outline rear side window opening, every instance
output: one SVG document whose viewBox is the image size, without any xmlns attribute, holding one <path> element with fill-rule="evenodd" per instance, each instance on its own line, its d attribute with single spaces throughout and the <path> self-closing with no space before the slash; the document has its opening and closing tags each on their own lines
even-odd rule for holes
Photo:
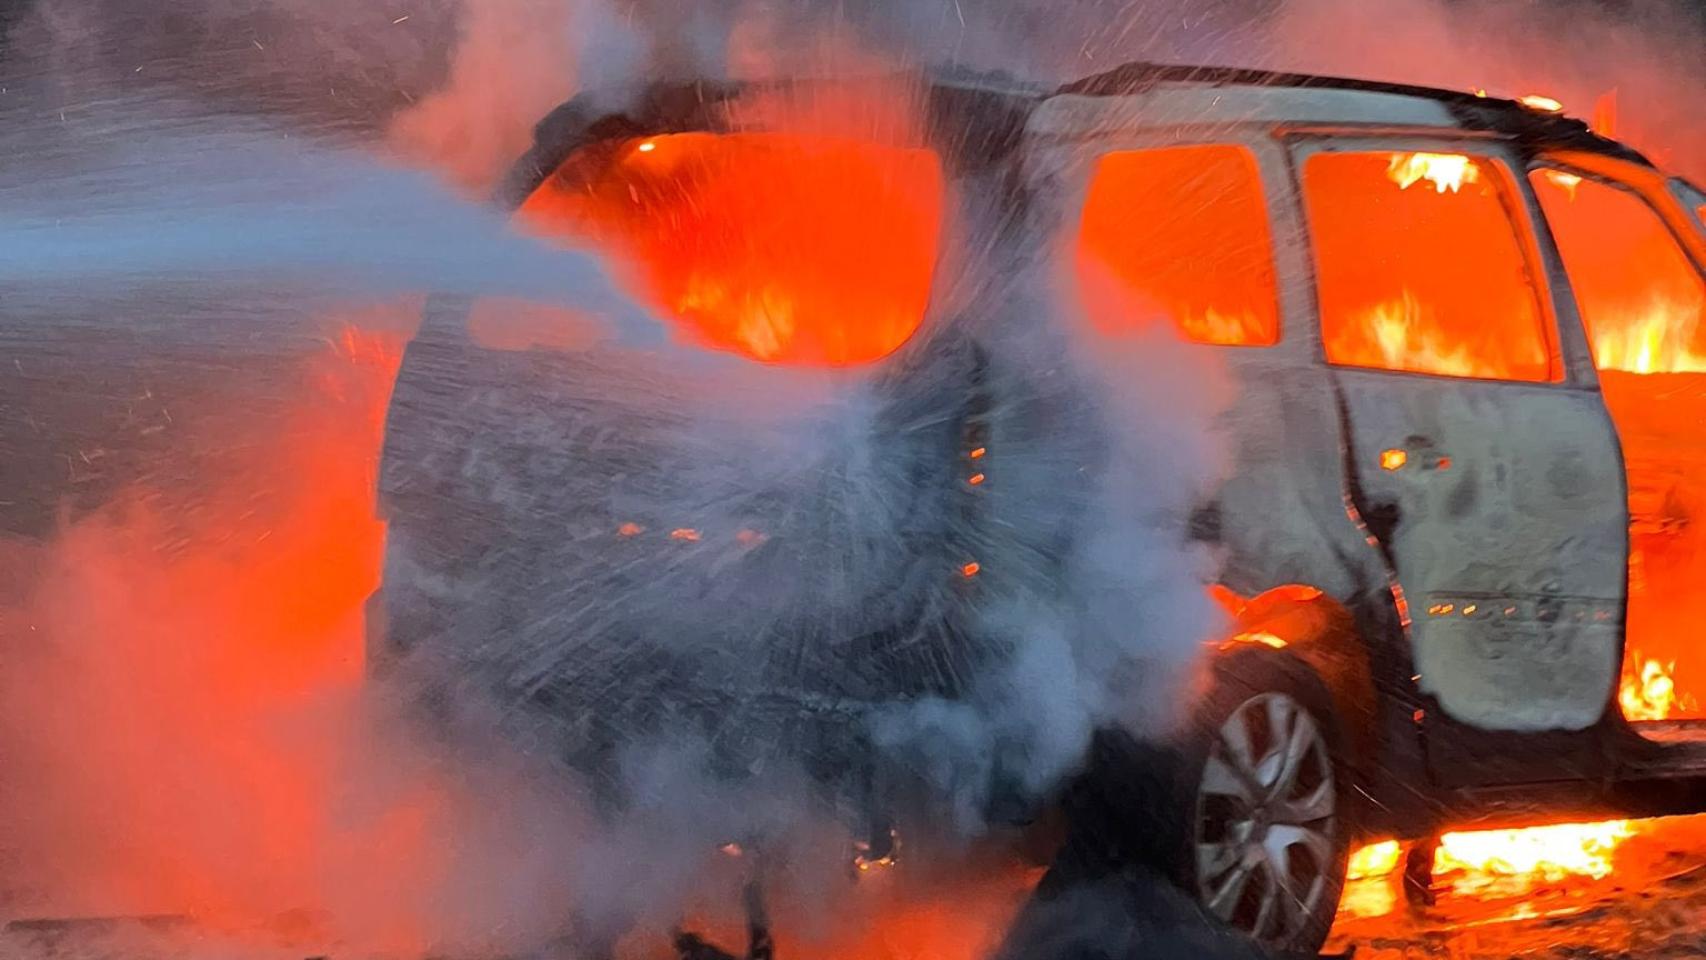
<svg viewBox="0 0 1706 960">
<path fill-rule="evenodd" d="M 1558 379 L 1548 324 L 1511 211 L 1514 186 L 1501 163 L 1489 157 L 1455 153 L 1368 151 L 1317 153 L 1307 158 L 1302 169 L 1302 188 L 1316 265 L 1321 331 L 1327 361 L 1334 364 L 1423 374 L 1547 383 Z"/>
<path fill-rule="evenodd" d="M 1138 331 L 1169 320 L 1180 339 L 1209 345 L 1270 346 L 1279 340 L 1278 298 L 1268 213 L 1255 156 L 1248 148 L 1234 145 L 1197 145 L 1110 152 L 1098 158 L 1092 173 L 1078 235 L 1077 264 L 1087 312 L 1098 331 L 1113 335 Z"/>
<path fill-rule="evenodd" d="M 676 322 L 682 337 L 770 363 L 839 366 L 873 363 L 907 343 L 924 321 L 941 242 L 945 184 L 939 157 L 930 150 L 879 145 L 838 137 L 773 133 L 696 133 L 673 134 L 591 146 L 572 156 L 521 205 L 517 217 L 525 229 L 568 241 L 592 244 L 614 253 L 633 292 Z"/>
</svg>

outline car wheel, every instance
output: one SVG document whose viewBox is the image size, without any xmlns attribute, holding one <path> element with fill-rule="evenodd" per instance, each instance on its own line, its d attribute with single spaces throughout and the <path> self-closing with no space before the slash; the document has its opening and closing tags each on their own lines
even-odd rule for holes
<svg viewBox="0 0 1706 960">
<path fill-rule="evenodd" d="M 1313 951 L 1326 940 L 1343 889 L 1350 826 L 1343 803 L 1346 775 L 1339 756 L 1339 731 L 1327 692 L 1312 670 L 1286 654 L 1250 651 L 1217 664 L 1214 688 L 1201 705 L 1182 781 L 1189 791 L 1187 844 L 1181 872 L 1186 886 L 1212 914 L 1260 941 L 1283 949 Z"/>
</svg>

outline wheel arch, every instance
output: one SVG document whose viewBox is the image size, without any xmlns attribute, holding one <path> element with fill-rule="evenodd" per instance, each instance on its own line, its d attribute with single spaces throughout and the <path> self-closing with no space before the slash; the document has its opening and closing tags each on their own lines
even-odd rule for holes
<svg viewBox="0 0 1706 960">
<path fill-rule="evenodd" d="M 1247 599 L 1219 586 L 1215 595 L 1233 618 L 1226 637 L 1215 647 L 1215 660 L 1223 662 L 1237 652 L 1255 646 L 1273 650 L 1301 662 L 1318 677 L 1328 693 L 1341 728 L 1342 745 L 1349 755 L 1345 758 L 1361 779 L 1378 765 L 1377 699 L 1369 651 L 1350 609 L 1315 586 L 1294 583 L 1277 586 Z"/>
</svg>

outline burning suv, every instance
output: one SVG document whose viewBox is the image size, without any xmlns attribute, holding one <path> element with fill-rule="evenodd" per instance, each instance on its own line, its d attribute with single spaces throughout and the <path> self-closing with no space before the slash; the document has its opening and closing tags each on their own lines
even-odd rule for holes
<svg viewBox="0 0 1706 960">
<path fill-rule="evenodd" d="M 437 298 L 405 356 L 390 414 L 380 489 L 390 535 L 378 664 L 423 651 L 458 664 L 434 682 L 496 684 L 516 707 L 518 736 L 541 737 L 598 784 L 618 776 L 623 739 L 693 716 L 729 776 L 745 776 L 784 743 L 844 802 L 868 863 L 893 853 L 894 826 L 871 726 L 856 719 L 888 703 L 954 699 L 999 644 L 981 642 L 971 612 L 1002 590 L 1015 555 L 1042 581 L 1085 526 L 1063 514 L 1018 546 L 981 496 L 1001 488 L 1027 435 L 1066 435 L 1028 408 L 1052 401 L 996 369 L 951 261 L 1059 264 L 1118 289 L 1084 307 L 1103 330 L 1158 322 L 1215 356 L 1237 389 L 1222 424 L 1233 464 L 1177 526 L 1215 561 L 1211 593 L 1229 614 L 1189 728 L 1153 748 L 1108 728 L 1069 784 L 978 793 L 990 820 L 1038 826 L 1051 802 L 1113 857 L 1161 868 L 1224 922 L 1278 947 L 1316 949 L 1332 924 L 1351 845 L 1370 838 L 1423 837 L 1455 823 L 1524 825 L 1591 814 L 1652 815 L 1706 809 L 1706 715 L 1685 697 L 1653 698 L 1655 673 L 1682 692 L 1706 681 L 1690 638 L 1706 466 L 1706 194 L 1544 103 L 1379 83 L 1239 70 L 1130 65 L 1055 88 L 956 75 L 906 81 L 918 102 L 916 135 L 903 143 L 760 131 L 730 119 L 755 87 L 660 84 L 613 110 L 582 97 L 546 117 L 503 194 L 527 228 L 617 250 L 637 291 L 697 343 L 776 365 L 832 369 L 876 384 L 869 427 L 895 444 L 876 461 L 836 469 L 895 472 L 908 493 L 844 507 L 825 476 L 785 478 L 823 499 L 774 500 L 710 466 L 742 443 L 778 484 L 790 452 L 714 429 L 679 444 L 679 418 L 708 403 L 688 375 L 564 344 L 560 327 Z M 691 648 L 737 648 L 740 669 L 708 669 L 659 636 L 692 636 Z M 1114 430 L 1093 431 L 1056 460 L 1094 462 Z M 769 393 L 730 401 L 750 409 L 795 402 Z M 829 564 L 810 546 L 854 540 Z M 748 657 L 759 634 L 787 652 Z M 860 586 L 859 563 L 881 570 L 883 583 Z M 1039 484 L 1066 492 L 1073 470 Z"/>
</svg>

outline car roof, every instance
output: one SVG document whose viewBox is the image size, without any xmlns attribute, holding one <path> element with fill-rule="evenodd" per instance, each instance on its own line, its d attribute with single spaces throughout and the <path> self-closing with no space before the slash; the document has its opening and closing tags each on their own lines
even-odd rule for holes
<svg viewBox="0 0 1706 960">
<path fill-rule="evenodd" d="M 1231 67 L 1132 62 L 1054 87 L 1044 98 L 1042 127 L 1059 130 L 1065 113 L 1060 101 L 1124 99 L 1137 102 L 1162 125 L 1192 119 L 1200 123 L 1254 121 L 1308 125 L 1432 127 L 1465 130 L 1513 139 L 1545 148 L 1593 151 L 1650 166 L 1646 158 L 1626 145 L 1599 135 L 1582 121 L 1559 112 L 1538 109 L 1518 101 L 1468 91 L 1354 78 Z M 1079 104 L 1078 114 L 1097 112 Z"/>
<path fill-rule="evenodd" d="M 973 167 L 1001 159 L 1027 135 L 1082 136 L 1112 127 L 1253 123 L 1340 128 L 1465 130 L 1518 141 L 1537 149 L 1566 149 L 1599 153 L 1651 167 L 1652 163 L 1632 148 L 1594 132 L 1582 120 L 1533 108 L 1513 100 L 1439 88 L 1329 76 L 1229 67 L 1134 62 L 1058 85 L 1028 81 L 1009 74 L 947 66 L 907 75 L 926 88 L 930 124 L 963 154 L 957 159 Z M 708 128 L 716 105 L 750 90 L 859 81 L 802 79 L 744 82 L 697 80 L 655 83 L 620 97 L 594 91 L 564 103 L 539 123 L 533 149 L 518 163 L 498 195 L 501 202 L 514 207 L 578 146 L 599 139 Z"/>
</svg>

